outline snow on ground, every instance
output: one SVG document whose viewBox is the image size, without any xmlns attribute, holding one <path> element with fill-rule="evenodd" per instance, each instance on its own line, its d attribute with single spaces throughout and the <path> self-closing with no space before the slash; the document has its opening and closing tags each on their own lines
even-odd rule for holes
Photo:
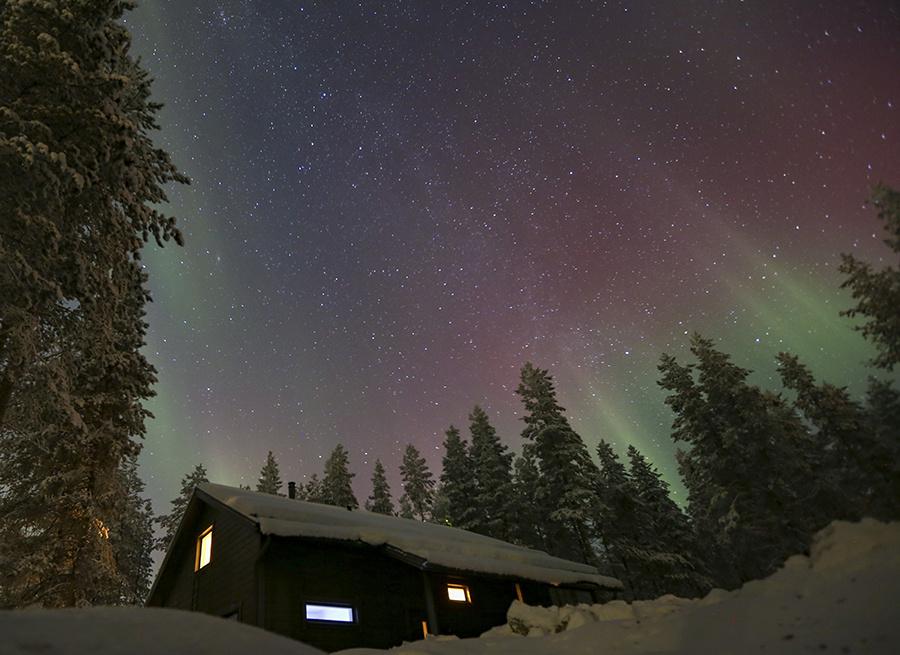
<svg viewBox="0 0 900 655">
<path fill-rule="evenodd" d="M 885 524 L 868 519 L 858 523 L 835 522 L 816 536 L 809 558 L 799 555 L 788 559 L 783 568 L 765 580 L 753 581 L 732 592 L 715 590 L 701 600 L 686 600 L 670 596 L 629 604 L 619 600 L 602 605 L 555 608 L 535 608 L 516 603 L 510 608 L 508 625 L 495 628 L 478 639 L 428 639 L 391 650 L 399 655 L 566 655 L 731 654 L 856 653 L 894 655 L 900 652 L 900 523 Z M 341 655 L 373 655 L 384 651 L 352 648 Z"/>
<path fill-rule="evenodd" d="M 232 654 L 263 655 L 321 655 L 321 651 L 284 637 L 253 627 L 200 613 L 158 608 L 121 608 L 101 607 L 86 609 L 0 611 L 0 655 L 225 655 Z"/>
</svg>

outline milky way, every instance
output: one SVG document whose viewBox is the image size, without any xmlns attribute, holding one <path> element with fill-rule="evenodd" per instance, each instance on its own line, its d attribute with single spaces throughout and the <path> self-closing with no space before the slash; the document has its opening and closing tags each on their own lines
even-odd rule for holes
<svg viewBox="0 0 900 655">
<path fill-rule="evenodd" d="M 885 265 L 889 259 L 867 196 L 873 182 L 900 185 L 900 15 L 893 2 L 391 2 L 222 1 L 145 0 L 126 20 L 163 109 L 157 139 L 194 183 L 171 191 L 171 207 L 187 237 L 185 248 L 147 249 L 153 296 L 147 353 L 160 372 L 141 466 L 157 508 L 165 511 L 181 476 L 198 461 L 206 464 L 213 480 L 253 484 L 268 450 L 276 452 L 285 479 L 301 480 L 321 470 L 323 459 L 338 441 L 348 446 L 360 496 L 368 495 L 372 463 L 379 456 L 395 477 L 403 444 L 413 442 L 439 467 L 443 432 L 451 422 L 463 427 L 474 403 L 486 407 L 506 443 L 518 451 L 521 409 L 514 392 L 521 364 L 529 360 L 555 374 L 562 402 L 591 450 L 602 437 L 622 451 L 633 442 L 678 485 L 668 411 L 655 381 L 660 352 L 683 356 L 689 332 L 715 337 L 760 384 L 775 385 L 773 356 L 781 349 L 799 354 L 818 376 L 860 392 L 871 350 L 838 312 L 850 304 L 836 270 L 842 250 Z"/>
</svg>

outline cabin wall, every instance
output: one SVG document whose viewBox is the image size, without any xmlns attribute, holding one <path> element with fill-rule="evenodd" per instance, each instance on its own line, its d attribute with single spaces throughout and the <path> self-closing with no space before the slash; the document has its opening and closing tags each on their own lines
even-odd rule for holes
<svg viewBox="0 0 900 655">
<path fill-rule="evenodd" d="M 275 537 L 267 549 L 263 561 L 263 592 L 265 601 L 261 625 L 267 629 L 299 640 L 327 651 L 356 647 L 388 648 L 409 640 L 422 639 L 421 623 L 427 615 L 424 597 L 424 585 L 421 572 L 366 546 L 319 541 L 296 540 Z M 352 604 L 357 614 L 357 624 L 330 624 L 305 621 L 305 606 L 307 602 Z"/>
<path fill-rule="evenodd" d="M 517 597 L 514 581 L 506 579 L 472 576 L 459 577 L 431 573 L 429 579 L 435 603 L 440 634 L 451 634 L 464 638 L 478 636 L 490 628 L 506 623 L 506 614 L 510 605 Z M 457 602 L 449 599 L 447 588 L 447 584 L 462 584 L 468 586 L 471 602 Z"/>
<path fill-rule="evenodd" d="M 204 503 L 188 530 L 183 530 L 180 543 L 175 545 L 165 573 L 167 586 L 153 603 L 167 607 L 199 611 L 218 616 L 232 616 L 237 613 L 236 619 L 253 625 L 257 624 L 256 580 L 254 569 L 257 554 L 260 548 L 260 536 L 255 525 L 229 510 Z M 213 538 L 210 564 L 195 572 L 196 539 L 209 525 L 213 525 Z"/>
</svg>

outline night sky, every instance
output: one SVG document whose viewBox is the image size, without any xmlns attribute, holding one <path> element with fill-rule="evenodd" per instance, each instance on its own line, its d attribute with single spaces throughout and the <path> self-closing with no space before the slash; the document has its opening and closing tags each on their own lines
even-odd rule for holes
<svg viewBox="0 0 900 655">
<path fill-rule="evenodd" d="M 360 500 L 367 496 L 374 458 L 383 459 L 399 497 L 397 466 L 405 443 L 416 443 L 439 472 L 443 432 L 451 422 L 464 428 L 472 405 L 485 406 L 505 442 L 519 451 L 518 370 L 529 360 L 555 374 L 561 402 L 592 451 L 601 437 L 621 451 L 634 443 L 677 484 L 669 412 L 656 385 L 659 353 L 684 354 L 692 330 L 714 338 L 762 384 L 774 384 L 774 356 L 780 349 L 798 353 L 820 378 L 862 390 L 871 349 L 837 312 L 850 304 L 836 269 L 843 250 L 882 265 L 890 263 L 874 211 L 863 204 L 873 182 L 900 185 L 900 12 L 895 2 L 562 2 L 303 2 L 295 0 L 145 0 L 127 18 L 136 51 L 155 78 L 154 99 L 165 103 L 158 140 L 194 184 L 172 190 L 169 211 L 178 217 L 187 246 L 145 251 L 153 293 L 147 354 L 160 372 L 141 467 L 157 511 L 166 512 L 184 473 L 202 461 L 216 482 L 254 484 L 268 449 L 275 451 L 285 480 L 306 480 L 339 441 L 349 448 Z"/>
</svg>

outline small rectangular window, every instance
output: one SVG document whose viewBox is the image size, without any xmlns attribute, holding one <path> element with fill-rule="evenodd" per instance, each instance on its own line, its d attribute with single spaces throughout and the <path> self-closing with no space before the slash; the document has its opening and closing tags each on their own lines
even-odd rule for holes
<svg viewBox="0 0 900 655">
<path fill-rule="evenodd" d="M 203 531 L 197 539 L 195 562 L 195 571 L 198 571 L 210 563 L 211 559 L 212 542 L 213 534 L 212 535 L 213 526 L 209 526 L 206 530 Z"/>
<path fill-rule="evenodd" d="M 305 619 L 311 621 L 317 621 L 343 623 L 355 623 L 355 613 L 353 607 L 341 605 L 323 604 L 317 604 L 305 603 Z"/>
<path fill-rule="evenodd" d="M 460 602 L 471 603 L 471 599 L 468 587 L 460 584 L 447 584 L 447 592 L 449 600 L 456 602 Z"/>
</svg>

